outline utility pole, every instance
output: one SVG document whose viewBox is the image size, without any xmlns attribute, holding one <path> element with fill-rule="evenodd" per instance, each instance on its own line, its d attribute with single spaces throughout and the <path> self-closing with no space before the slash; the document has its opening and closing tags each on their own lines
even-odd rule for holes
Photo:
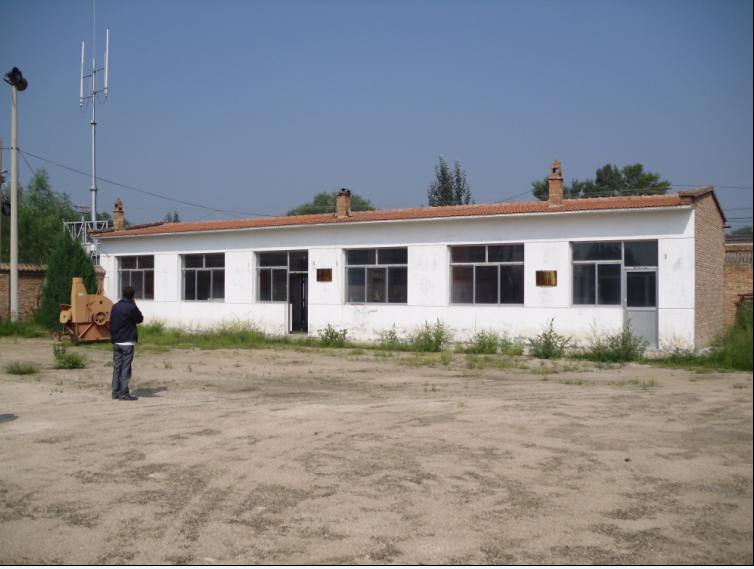
<svg viewBox="0 0 754 569">
<path fill-rule="evenodd" d="M 10 321 L 17 321 L 19 317 L 18 272 L 18 201 L 17 197 L 18 177 L 18 141 L 17 108 L 17 93 L 26 89 L 28 85 L 27 80 L 23 78 L 21 71 L 15 67 L 10 72 L 6 74 L 4 80 L 12 86 L 12 112 L 11 135 L 11 190 L 10 199 L 11 203 L 10 248 Z"/>
</svg>

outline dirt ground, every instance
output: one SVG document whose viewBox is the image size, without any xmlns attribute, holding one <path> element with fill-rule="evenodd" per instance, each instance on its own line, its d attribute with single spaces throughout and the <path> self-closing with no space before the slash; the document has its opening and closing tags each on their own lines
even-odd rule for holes
<svg viewBox="0 0 754 569">
<path fill-rule="evenodd" d="M 110 346 L 77 348 L 92 360 L 85 370 L 54 370 L 51 340 L 1 339 L 0 344 L 0 563 L 129 564 L 511 564 L 752 564 L 752 373 L 702 374 L 630 364 L 610 369 L 580 362 L 495 358 L 469 360 L 458 354 L 444 364 L 439 357 L 357 350 L 274 349 L 137 351 L 131 390 L 142 397 L 137 402 L 113 401 L 110 395 Z M 37 375 L 11 376 L 4 369 L 12 361 L 39 363 L 42 369 Z"/>
</svg>

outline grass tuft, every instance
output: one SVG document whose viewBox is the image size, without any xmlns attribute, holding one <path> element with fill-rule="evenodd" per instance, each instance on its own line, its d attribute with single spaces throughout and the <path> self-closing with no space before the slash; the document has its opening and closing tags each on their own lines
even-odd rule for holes
<svg viewBox="0 0 754 569">
<path fill-rule="evenodd" d="M 555 332 L 554 327 L 554 319 L 553 317 L 545 327 L 542 333 L 536 336 L 532 343 L 530 354 L 541 359 L 555 359 L 563 356 L 571 337 L 565 337 Z"/>
<path fill-rule="evenodd" d="M 638 360 L 642 357 L 650 342 L 634 334 L 629 320 L 620 332 L 613 334 L 598 334 L 595 330 L 592 335 L 592 343 L 590 347 L 582 350 L 577 356 L 591 361 L 604 362 L 625 362 Z"/>
<path fill-rule="evenodd" d="M 430 325 L 427 321 L 417 329 L 411 338 L 410 343 L 414 351 L 421 352 L 441 352 L 453 339 L 453 334 L 451 330 L 448 326 L 438 319 L 435 324 Z"/>
<path fill-rule="evenodd" d="M 88 362 L 88 358 L 86 356 L 76 352 L 69 352 L 64 345 L 53 345 L 53 353 L 56 361 L 53 367 L 56 369 L 80 369 L 85 368 Z"/>
<path fill-rule="evenodd" d="M 32 375 L 38 373 L 40 370 L 39 366 L 33 363 L 17 362 L 11 362 L 5 366 L 5 371 L 10 374 L 15 375 Z"/>
</svg>

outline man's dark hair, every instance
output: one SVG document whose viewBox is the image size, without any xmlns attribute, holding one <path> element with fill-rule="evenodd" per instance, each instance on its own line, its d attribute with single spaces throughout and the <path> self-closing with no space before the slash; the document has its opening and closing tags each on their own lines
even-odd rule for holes
<svg viewBox="0 0 754 569">
<path fill-rule="evenodd" d="M 124 297 L 129 300 L 133 299 L 134 296 L 136 291 L 133 287 L 129 286 L 128 286 L 123 289 L 123 297 Z"/>
</svg>

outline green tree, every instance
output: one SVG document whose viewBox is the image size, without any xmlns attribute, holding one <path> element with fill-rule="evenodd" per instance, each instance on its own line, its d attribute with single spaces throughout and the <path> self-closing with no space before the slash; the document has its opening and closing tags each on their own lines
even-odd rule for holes
<svg viewBox="0 0 754 569">
<path fill-rule="evenodd" d="M 334 213 L 336 210 L 336 203 L 338 191 L 329 192 L 326 191 L 315 194 L 311 202 L 307 202 L 289 210 L 285 215 L 290 216 L 329 213 Z M 350 202 L 352 211 L 372 211 L 376 209 L 370 200 L 364 198 L 355 193 L 351 195 Z"/>
<path fill-rule="evenodd" d="M 58 241 L 49 258 L 44 288 L 42 305 L 37 315 L 37 321 L 48 329 L 52 330 L 61 328 L 59 320 L 60 311 L 59 304 L 70 304 L 72 281 L 73 277 L 80 277 L 84 279 L 85 288 L 89 294 L 97 294 L 97 284 L 95 271 L 92 259 L 82 246 L 80 242 L 72 238 L 66 231 Z"/>
<path fill-rule="evenodd" d="M 739 236 L 753 235 L 753 229 L 752 225 L 746 225 L 735 229 L 728 233 L 728 235 Z"/>
<path fill-rule="evenodd" d="M 607 164 L 601 168 L 597 169 L 595 179 L 588 179 L 582 182 L 577 179 L 573 180 L 570 185 L 564 186 L 564 198 L 572 199 L 577 198 L 623 196 L 638 195 L 653 195 L 666 194 L 671 185 L 669 181 L 661 180 L 659 174 L 644 171 L 644 166 L 639 163 L 627 165 L 620 169 L 615 165 Z M 532 183 L 532 192 L 537 199 L 547 200 L 549 196 L 548 188 L 549 184 L 549 177 L 541 181 L 537 180 Z"/>
<path fill-rule="evenodd" d="M 26 188 L 18 186 L 18 240 L 19 262 L 44 264 L 59 241 L 63 238 L 64 230 L 62 223 L 66 221 L 77 221 L 80 217 L 67 194 L 54 191 L 50 184 L 48 174 L 44 168 L 37 168 Z M 9 217 L 3 217 L 2 230 L 2 260 L 8 262 L 10 257 Z"/>
<path fill-rule="evenodd" d="M 175 212 L 167 212 L 167 213 L 164 218 L 164 221 L 170 223 L 180 223 L 181 221 L 180 217 L 177 210 L 173 211 Z"/>
<path fill-rule="evenodd" d="M 428 203 L 430 207 L 454 205 L 466 205 L 475 203 L 473 199 L 468 185 L 466 181 L 466 175 L 465 170 L 461 170 L 459 161 L 455 161 L 455 169 L 451 172 L 445 159 L 440 155 L 439 160 L 439 164 L 435 166 L 435 173 L 436 179 L 431 183 L 427 192 L 428 196 Z"/>
</svg>

